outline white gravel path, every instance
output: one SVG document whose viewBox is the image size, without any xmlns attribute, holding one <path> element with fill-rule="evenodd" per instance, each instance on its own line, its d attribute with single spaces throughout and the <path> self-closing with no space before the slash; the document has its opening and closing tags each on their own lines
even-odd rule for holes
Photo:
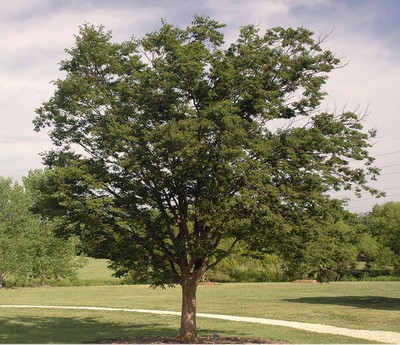
<svg viewBox="0 0 400 345">
<path fill-rule="evenodd" d="M 357 338 L 389 344 L 400 344 L 400 332 L 363 330 L 355 329 L 351 329 L 326 325 L 288 321 L 269 319 L 264 318 L 246 317 L 213 314 L 197 313 L 198 318 L 199 317 L 218 319 L 240 322 L 244 322 L 287 327 L 318 333 L 324 333 L 347 336 Z M 82 310 L 105 311 L 117 311 L 141 313 L 146 313 L 162 315 L 169 315 L 180 316 L 180 312 L 156 310 L 132 309 L 122 308 L 100 307 L 70 306 L 61 306 L 17 305 L 0 305 L 0 308 L 25 308 L 48 309 L 59 309 Z"/>
</svg>

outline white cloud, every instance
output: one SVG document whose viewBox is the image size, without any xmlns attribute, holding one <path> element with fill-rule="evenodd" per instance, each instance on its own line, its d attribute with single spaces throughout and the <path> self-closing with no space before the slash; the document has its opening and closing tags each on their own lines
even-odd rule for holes
<svg viewBox="0 0 400 345">
<path fill-rule="evenodd" d="M 16 0 L 12 1 L 7 1 L 6 3 L 2 3 L 1 11 L 0 14 L 0 18 L 4 20 L 8 20 L 11 18 L 12 20 L 19 19 L 24 17 L 33 15 L 37 9 L 43 6 L 50 4 L 50 0 Z"/>
<path fill-rule="evenodd" d="M 208 0 L 206 3 L 209 9 L 225 23 L 229 25 L 233 25 L 237 26 L 237 24 L 244 25 L 252 23 L 255 19 L 257 25 L 259 21 L 263 21 L 271 17 L 276 16 L 284 15 L 288 13 L 290 8 L 283 1 L 259 0 L 238 1 L 222 0 L 218 1 Z"/>
<path fill-rule="evenodd" d="M 86 22 L 90 22 L 96 25 L 104 24 L 107 28 L 112 29 L 124 39 L 129 39 L 135 30 L 145 26 L 146 20 L 153 16 L 162 17 L 157 8 L 134 8 L 129 11 L 123 10 L 113 7 L 106 10 L 101 8 L 90 8 L 85 11 L 66 7 L 63 11 L 46 10 L 46 6 L 51 1 L 16 1 L 3 7 L 2 16 L 9 15 L 1 21 L 0 41 L 5 42 L 0 57 L 0 75 L 2 82 L 0 86 L 0 118 L 2 122 L 0 129 L 0 141 L 11 133 L 17 133 L 34 136 L 32 121 L 35 109 L 39 107 L 43 101 L 49 98 L 54 88 L 50 82 L 61 77 L 62 73 L 58 71 L 58 62 L 66 57 L 64 49 L 74 46 L 74 34 L 78 34 L 78 26 Z M 43 146 L 39 151 L 36 145 L 28 145 L 19 146 L 15 143 L 4 146 L 3 142 L 0 152 L 0 159 L 5 160 L 9 152 L 17 153 L 24 149 L 27 155 L 36 156 L 38 152 L 43 151 Z M 24 162 L 16 160 L 12 165 L 19 163 L 29 169 L 28 160 Z M 11 166 L 8 160 L 0 164 L 0 166 Z M 15 169 L 6 176 L 20 177 L 14 174 Z M 41 7 L 41 11 L 34 11 L 36 7 Z"/>
</svg>

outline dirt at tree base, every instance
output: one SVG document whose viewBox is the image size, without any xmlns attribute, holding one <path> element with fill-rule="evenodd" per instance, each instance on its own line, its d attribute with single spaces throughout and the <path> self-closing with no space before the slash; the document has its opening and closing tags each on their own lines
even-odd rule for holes
<svg viewBox="0 0 400 345">
<path fill-rule="evenodd" d="M 209 336 L 200 336 L 197 340 L 197 344 L 290 344 L 283 341 L 278 341 L 266 339 L 252 338 L 241 337 Z M 134 338 L 114 339 L 110 340 L 106 340 L 98 342 L 100 344 L 180 344 L 180 340 L 179 337 L 169 337 L 156 337 Z"/>
</svg>

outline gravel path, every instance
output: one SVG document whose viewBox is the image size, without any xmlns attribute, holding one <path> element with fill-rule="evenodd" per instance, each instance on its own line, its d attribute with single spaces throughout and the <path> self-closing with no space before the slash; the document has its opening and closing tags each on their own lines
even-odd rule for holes
<svg viewBox="0 0 400 345">
<path fill-rule="evenodd" d="M 244 317 L 214 314 L 196 313 L 198 317 L 218 319 L 240 322 L 244 322 L 287 327 L 318 333 L 324 333 L 347 336 L 357 338 L 378 342 L 390 344 L 400 344 L 400 332 L 362 330 L 331 326 L 327 325 L 297 322 L 270 319 L 250 317 Z M 74 306 L 46 306 L 24 305 L 0 305 L 0 308 L 26 308 L 49 309 L 91 310 L 98 311 L 118 311 L 155 314 L 162 315 L 171 315 L 180 316 L 180 312 L 156 310 L 133 309 L 121 308 L 94 307 Z"/>
</svg>

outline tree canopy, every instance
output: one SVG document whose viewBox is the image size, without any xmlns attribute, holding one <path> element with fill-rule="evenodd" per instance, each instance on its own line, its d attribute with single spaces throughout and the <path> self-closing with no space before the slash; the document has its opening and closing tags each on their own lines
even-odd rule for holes
<svg viewBox="0 0 400 345">
<path fill-rule="evenodd" d="M 367 236 L 374 245 L 368 247 L 368 249 L 364 249 L 363 253 L 364 259 L 370 259 L 371 262 L 375 262 L 382 268 L 392 267 L 390 272 L 400 274 L 400 202 L 388 202 L 382 205 L 377 205 L 368 213 L 362 217 L 367 232 Z"/>
<path fill-rule="evenodd" d="M 29 205 L 24 197 L 24 191 L 21 186 L 12 183 L 11 179 L 0 178 L 0 289 L 3 285 L 4 279 L 9 276 L 13 276 L 17 278 L 28 275 L 30 271 L 29 258 L 29 241 L 26 235 L 32 225 L 32 219 L 29 215 L 28 209 Z"/>
<path fill-rule="evenodd" d="M 46 278 L 71 278 L 75 276 L 77 269 L 83 265 L 83 261 L 77 257 L 76 249 L 77 241 L 73 239 L 61 239 L 55 236 L 54 231 L 56 225 L 54 221 L 42 219 L 32 212 L 33 201 L 34 183 L 42 175 L 38 172 L 31 172 L 29 177 L 24 179 L 23 185 L 14 182 L 10 179 L 0 177 L 0 288 L 7 278 L 17 284 L 25 284 L 29 280 L 40 278 L 40 285 L 44 284 Z"/>
<path fill-rule="evenodd" d="M 196 16 L 188 27 L 180 28 L 164 21 L 160 29 L 144 36 L 119 43 L 114 42 L 110 31 L 87 24 L 81 27 L 74 47 L 68 50 L 69 57 L 60 64 L 66 78 L 55 81 L 55 94 L 38 109 L 34 123 L 37 131 L 48 127 L 55 149 L 44 154 L 44 161 L 50 169 L 41 187 L 43 192 L 37 202 L 49 215 L 63 217 L 62 233 L 79 235 L 91 255 L 109 258 L 120 275 L 130 271 L 153 277 L 154 284 L 178 283 L 182 285 L 183 299 L 181 340 L 192 342 L 195 338 L 195 290 L 206 271 L 228 256 L 239 242 L 261 250 L 277 245 L 284 249 L 294 247 L 292 238 L 306 218 L 323 219 L 328 211 L 329 191 L 342 189 L 371 190 L 367 184 L 367 176 L 375 177 L 377 172 L 368 153 L 370 133 L 364 131 L 359 116 L 351 111 L 338 114 L 317 111 L 325 95 L 322 88 L 332 70 L 340 66 L 340 60 L 322 46 L 322 40 L 314 40 L 312 32 L 304 28 L 271 28 L 262 35 L 254 25 L 242 26 L 237 41 L 227 46 L 222 31 L 223 25 L 207 17 Z M 364 161 L 365 168 L 352 168 L 351 160 Z M 303 120 L 301 127 L 294 124 L 299 119 Z"/>
</svg>

